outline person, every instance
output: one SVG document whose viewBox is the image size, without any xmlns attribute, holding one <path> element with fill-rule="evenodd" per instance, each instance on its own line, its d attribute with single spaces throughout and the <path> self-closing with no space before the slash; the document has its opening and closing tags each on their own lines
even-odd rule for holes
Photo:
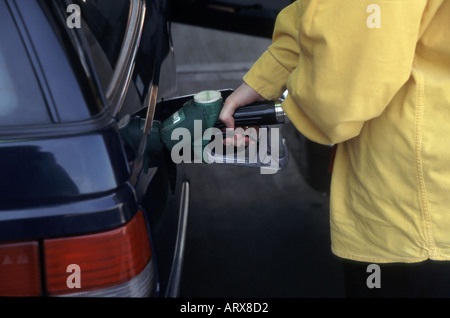
<svg viewBox="0 0 450 318">
<path fill-rule="evenodd" d="M 450 1 L 442 0 L 376 0 L 372 1 L 350 0 L 301 0 L 293 2 L 279 13 L 275 25 L 272 43 L 243 78 L 243 83 L 226 100 L 218 118 L 229 128 L 234 128 L 233 113 L 239 107 L 260 100 L 273 100 L 288 92 L 282 106 L 289 119 L 301 133 L 310 140 L 321 144 L 337 146 L 330 190 L 330 214 L 331 250 L 343 263 L 346 288 L 349 297 L 450 297 L 450 155 Z M 379 276 L 371 277 L 370 264 L 375 264 Z M 377 277 L 380 281 L 378 285 L 369 282 Z"/>
</svg>

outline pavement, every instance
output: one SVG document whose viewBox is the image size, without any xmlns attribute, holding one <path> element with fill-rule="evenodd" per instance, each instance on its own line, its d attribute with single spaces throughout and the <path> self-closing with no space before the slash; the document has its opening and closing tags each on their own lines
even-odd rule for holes
<svg viewBox="0 0 450 318">
<path fill-rule="evenodd" d="M 271 175 L 262 175 L 258 169 L 220 164 L 186 164 L 187 174 L 191 181 L 191 199 L 185 251 L 185 261 L 180 296 L 200 298 L 206 297 L 243 298 L 327 298 L 344 297 L 341 263 L 331 252 L 329 226 L 329 197 L 327 193 L 314 190 L 305 181 L 300 169 L 296 154 L 302 151 L 302 140 L 292 124 L 285 124 L 281 130 L 290 150 L 291 158 L 286 169 Z M 225 32 L 180 24 L 172 24 L 179 95 L 192 94 L 205 89 L 215 89 L 236 88 L 240 85 L 242 77 L 270 43 L 270 39 Z"/>
</svg>

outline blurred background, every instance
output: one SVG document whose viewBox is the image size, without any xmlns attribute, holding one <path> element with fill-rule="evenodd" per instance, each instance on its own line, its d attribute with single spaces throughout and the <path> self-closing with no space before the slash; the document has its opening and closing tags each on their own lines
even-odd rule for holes
<svg viewBox="0 0 450 318">
<path fill-rule="evenodd" d="M 299 160 L 304 149 L 304 139 L 290 123 L 280 127 L 291 153 L 288 168 L 273 175 L 261 175 L 259 169 L 216 164 L 185 164 L 191 183 L 191 203 L 185 252 L 185 260 L 180 297 L 261 297 L 276 298 L 343 297 L 342 269 L 338 259 L 331 253 L 329 227 L 329 197 L 327 192 L 311 188 L 305 181 L 305 174 L 301 172 Z M 235 89 L 242 83 L 242 77 L 270 43 L 271 39 L 210 29 L 173 22 L 172 27 L 179 95 L 192 94 L 207 89 Z"/>
</svg>

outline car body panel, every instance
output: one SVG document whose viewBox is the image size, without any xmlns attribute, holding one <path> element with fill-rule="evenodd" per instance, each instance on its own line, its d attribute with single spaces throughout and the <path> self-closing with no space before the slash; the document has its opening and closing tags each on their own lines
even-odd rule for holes
<svg viewBox="0 0 450 318">
<path fill-rule="evenodd" d="M 108 103 L 98 70 L 83 29 L 67 28 L 66 21 L 68 14 L 64 11 L 70 1 L 4 0 L 2 4 L 2 20 L 14 24 L 17 34 L 16 43 L 24 53 L 21 60 L 32 68 L 32 76 L 28 80 L 39 85 L 39 90 L 35 95 L 44 100 L 48 118 L 36 122 L 32 119 L 24 124 L 12 121 L 0 127 L 0 161 L 2 165 L 0 187 L 0 244 L 28 240 L 39 241 L 50 238 L 59 238 L 101 232 L 116 228 L 127 223 L 139 210 L 144 211 L 154 252 L 158 296 L 177 296 L 180 280 L 170 280 L 170 276 L 179 271 L 183 263 L 176 260 L 183 254 L 174 254 L 179 248 L 177 238 L 183 225 L 179 223 L 180 215 L 186 205 L 186 183 L 181 169 L 174 165 L 164 163 L 143 175 L 141 183 L 135 187 L 130 183 L 130 166 L 117 125 L 120 115 L 140 109 L 146 105 L 150 85 L 159 81 L 159 69 L 171 51 L 166 17 L 164 0 L 145 1 L 146 12 L 142 43 L 136 43 L 132 72 L 126 84 L 122 112 L 115 117 Z M 169 76 L 166 85 L 169 89 L 161 91 L 174 94 L 173 76 Z M 175 66 L 169 62 L 164 69 L 174 73 L 170 68 Z M 158 189 L 159 196 L 155 196 L 149 189 Z"/>
</svg>

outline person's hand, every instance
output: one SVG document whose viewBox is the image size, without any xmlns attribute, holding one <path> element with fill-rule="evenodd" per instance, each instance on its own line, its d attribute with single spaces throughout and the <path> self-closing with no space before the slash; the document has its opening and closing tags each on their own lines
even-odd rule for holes
<svg viewBox="0 0 450 318">
<path fill-rule="evenodd" d="M 219 119 L 224 123 L 227 128 L 234 128 L 235 124 L 233 116 L 234 112 L 240 107 L 259 101 L 265 101 L 266 99 L 245 83 L 243 83 L 226 99 L 220 114 L 219 115 Z"/>
<path fill-rule="evenodd" d="M 259 94 L 255 90 L 245 83 L 243 83 L 226 99 L 220 114 L 219 115 L 219 119 L 224 123 L 227 128 L 233 130 L 235 127 L 235 122 L 233 116 L 235 111 L 240 107 L 259 101 L 265 101 L 266 99 Z M 248 137 L 247 139 L 242 135 L 236 134 L 234 139 L 228 138 L 225 139 L 225 144 L 229 144 L 234 141 L 235 146 L 237 146 L 248 143 Z"/>
</svg>

